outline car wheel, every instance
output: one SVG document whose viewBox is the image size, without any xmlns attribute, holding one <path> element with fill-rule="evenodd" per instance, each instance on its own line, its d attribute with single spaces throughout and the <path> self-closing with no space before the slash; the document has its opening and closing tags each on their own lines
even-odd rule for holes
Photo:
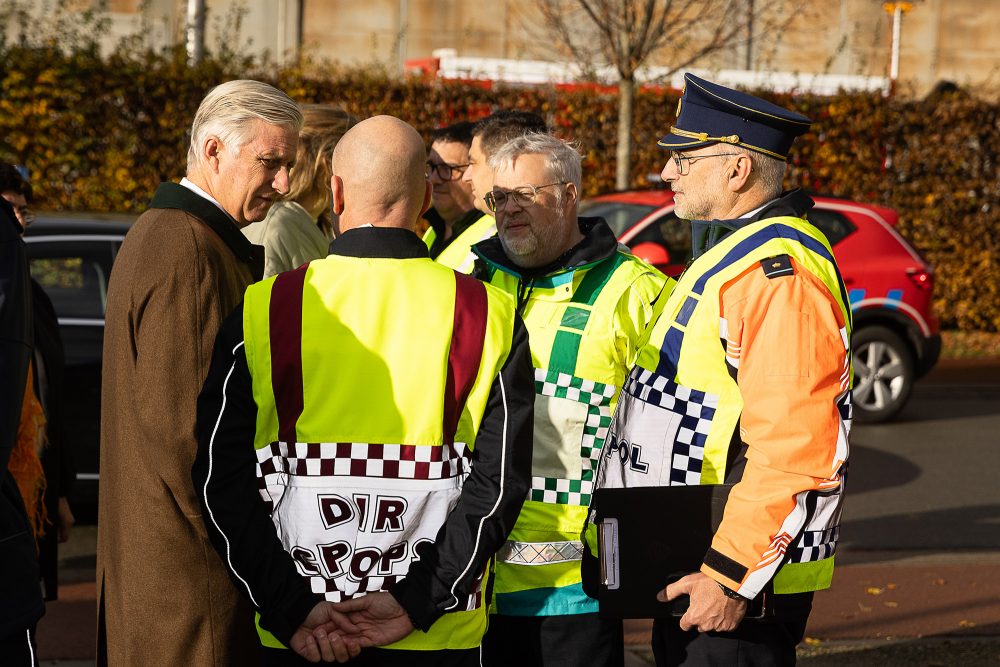
<svg viewBox="0 0 1000 667">
<path fill-rule="evenodd" d="M 855 380 L 852 396 L 854 419 L 860 423 L 877 423 L 891 420 L 902 408 L 910 396 L 915 378 L 913 354 L 901 337 L 891 330 L 880 326 L 860 328 L 852 337 L 852 358 Z"/>
</svg>

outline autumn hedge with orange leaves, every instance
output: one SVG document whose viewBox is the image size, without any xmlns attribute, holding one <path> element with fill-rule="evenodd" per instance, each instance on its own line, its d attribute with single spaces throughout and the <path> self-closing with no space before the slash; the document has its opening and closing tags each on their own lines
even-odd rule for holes
<svg viewBox="0 0 1000 667">
<path fill-rule="evenodd" d="M 575 141 L 584 156 L 584 191 L 588 196 L 613 189 L 617 105 L 614 96 L 599 88 L 562 89 L 391 77 L 375 69 L 351 70 L 313 65 L 266 69 L 247 59 L 209 60 L 190 68 L 180 52 L 157 53 L 121 50 L 104 57 L 94 48 L 65 53 L 60 49 L 3 45 L 0 61 L 0 158 L 25 164 L 31 171 L 38 209 L 141 212 L 160 181 L 180 178 L 184 171 L 188 128 L 199 101 L 211 86 L 231 78 L 251 77 L 269 81 L 302 102 L 337 102 L 357 117 L 392 113 L 423 131 L 458 120 L 479 118 L 500 107 L 532 110 L 543 114 L 559 136 Z M 1000 107 L 959 90 L 935 95 L 926 100 L 889 99 L 870 93 L 843 93 L 829 97 L 761 94 L 815 119 L 813 130 L 796 143 L 786 184 L 895 208 L 902 214 L 898 229 L 936 268 L 936 309 L 945 327 L 1000 332 Z M 645 187 L 647 174 L 659 171 L 665 159 L 655 142 L 672 122 L 678 91 L 646 90 L 637 95 L 632 185 Z"/>
</svg>

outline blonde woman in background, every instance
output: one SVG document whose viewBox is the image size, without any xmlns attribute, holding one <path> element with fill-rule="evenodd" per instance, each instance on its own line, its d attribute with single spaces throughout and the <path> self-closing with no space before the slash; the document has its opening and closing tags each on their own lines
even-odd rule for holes
<svg viewBox="0 0 1000 667">
<path fill-rule="evenodd" d="M 302 104 L 304 126 L 299 139 L 295 165 L 291 171 L 289 193 L 271 207 L 265 219 L 242 228 L 244 235 L 253 243 L 264 246 L 265 252 L 264 278 L 294 269 L 309 261 L 327 256 L 329 243 L 333 236 L 330 189 L 330 167 L 333 149 L 345 132 L 358 121 L 338 106 L 326 104 Z"/>
</svg>

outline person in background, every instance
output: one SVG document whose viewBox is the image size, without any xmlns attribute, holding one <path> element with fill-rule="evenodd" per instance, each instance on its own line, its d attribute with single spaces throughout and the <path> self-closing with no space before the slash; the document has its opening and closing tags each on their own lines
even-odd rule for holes
<svg viewBox="0 0 1000 667">
<path fill-rule="evenodd" d="M 97 543 L 98 665 L 248 665 L 256 662 L 253 610 L 247 597 L 230 582 L 225 565 L 211 547 L 190 473 L 196 449 L 196 399 L 209 368 L 214 340 L 221 322 L 239 303 L 247 286 L 263 276 L 263 252 L 238 231 L 251 222 L 262 220 L 273 203 L 287 193 L 303 116 L 294 101 L 271 85 L 251 80 L 234 80 L 215 87 L 202 100 L 192 124 L 186 176 L 180 183 L 162 183 L 123 241 L 109 281 L 102 368 L 101 473 Z"/>
<path fill-rule="evenodd" d="M 647 324 L 655 318 L 657 303 L 674 283 L 620 245 L 604 219 L 578 217 L 582 171 L 580 154 L 569 145 L 549 134 L 533 133 L 519 136 L 490 152 L 488 167 L 496 172 L 484 201 L 495 212 L 498 234 L 472 248 L 479 257 L 476 276 L 512 295 L 527 327 L 534 372 L 534 435 L 530 490 L 509 540 L 498 553 L 490 625 L 483 644 L 483 664 L 489 667 L 585 665 L 597 667 L 621 667 L 624 660 L 623 623 L 599 617 L 597 602 L 586 595 L 582 587 L 583 530 L 599 453 L 606 437 L 610 417 Z"/>
<path fill-rule="evenodd" d="M 39 570 L 32 530 L 21 494 L 9 466 L 18 442 L 18 433 L 26 391 L 30 388 L 29 370 L 32 354 L 32 320 L 29 276 L 24 244 L 20 238 L 21 226 L 10 203 L 0 197 L 0 394 L 3 398 L 0 402 L 0 602 L 0 653 L 4 664 L 13 667 L 33 667 L 38 664 L 35 637 L 35 628 L 45 609 L 39 585 Z"/>
<path fill-rule="evenodd" d="M 548 130 L 543 119 L 533 112 L 502 109 L 476 122 L 472 129 L 472 139 L 469 149 L 468 166 L 462 176 L 462 181 L 468 183 L 473 195 L 473 203 L 478 210 L 492 218 L 493 214 L 483 197 L 492 190 L 494 171 L 488 164 L 489 157 L 499 148 L 514 138 L 531 133 L 546 133 Z M 481 241 L 496 234 L 496 224 L 494 220 L 489 234 L 484 234 Z"/>
<path fill-rule="evenodd" d="M 291 171 L 289 192 L 273 205 L 264 220 L 247 225 L 241 232 L 253 243 L 265 248 L 264 278 L 293 269 L 309 261 L 326 256 L 333 233 L 333 215 L 331 211 L 330 178 L 330 163 L 334 147 L 347 130 L 358 122 L 355 118 L 339 107 L 329 104 L 310 104 L 301 106 L 304 120 L 294 165 Z"/>
<path fill-rule="evenodd" d="M 495 232 L 495 227 L 492 217 L 477 210 L 474 205 L 471 184 L 461 178 L 468 165 L 469 149 L 472 139 L 472 123 L 463 121 L 452 125 L 434 130 L 431 136 L 431 146 L 427 161 L 427 177 L 432 186 L 432 208 L 423 216 L 431 225 L 422 238 L 428 246 L 431 258 L 446 266 L 468 273 L 472 270 L 474 258 L 471 254 L 470 246 Z"/>
<path fill-rule="evenodd" d="M 32 361 L 32 388 L 44 415 L 43 446 L 41 457 L 45 486 L 42 501 L 43 506 L 38 508 L 40 534 L 37 540 L 45 601 L 58 600 L 58 544 L 66 542 L 75 521 L 69 502 L 75 480 L 71 448 L 64 422 L 64 377 L 65 355 L 57 317 L 53 304 L 39 283 L 31 277 L 34 353 Z M 0 162 L 0 196 L 12 205 L 18 220 L 26 231 L 35 217 L 29 208 L 32 198 L 32 188 L 17 167 Z"/>
</svg>

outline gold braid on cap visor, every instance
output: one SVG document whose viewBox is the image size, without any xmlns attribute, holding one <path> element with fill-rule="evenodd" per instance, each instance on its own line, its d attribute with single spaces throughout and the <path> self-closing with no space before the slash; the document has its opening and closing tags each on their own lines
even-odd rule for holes
<svg viewBox="0 0 1000 667">
<path fill-rule="evenodd" d="M 669 133 L 694 140 L 685 144 L 664 144 L 661 140 L 657 144 L 668 148 L 673 148 L 688 145 L 693 145 L 705 142 L 719 142 L 742 146 L 746 147 L 750 149 L 773 157 L 786 162 L 786 156 L 746 143 L 741 141 L 739 135 L 733 135 L 713 137 L 704 132 L 699 133 L 683 130 L 672 126 Z"/>
</svg>

